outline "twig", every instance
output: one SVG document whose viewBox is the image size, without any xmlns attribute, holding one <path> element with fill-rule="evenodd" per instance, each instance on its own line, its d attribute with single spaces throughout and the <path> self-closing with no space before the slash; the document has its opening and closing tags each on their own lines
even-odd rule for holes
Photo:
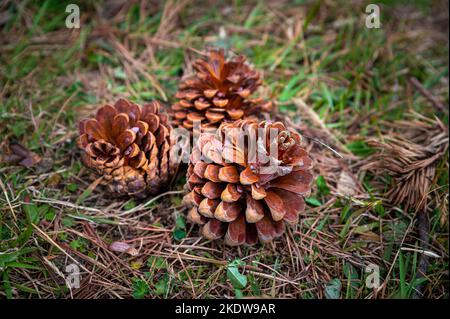
<svg viewBox="0 0 450 319">
<path fill-rule="evenodd" d="M 38 231 L 38 232 L 41 236 L 51 244 L 57 248 L 62 252 L 70 259 L 78 265 L 84 270 L 88 273 L 92 275 L 92 272 L 90 271 L 81 264 L 74 258 L 70 255 L 59 245 L 52 239 L 42 230 L 34 224 L 31 225 Z"/>
<path fill-rule="evenodd" d="M 307 138 L 325 147 L 334 153 L 334 154 L 343 159 L 344 158 L 339 152 L 335 150 L 330 146 L 319 140 L 304 134 L 302 134 L 302 136 Z"/>
<path fill-rule="evenodd" d="M 126 211 L 119 214 L 118 215 L 118 216 L 122 216 L 136 212 L 142 210 L 146 208 L 151 204 L 160 198 L 168 195 L 181 194 L 185 193 L 183 192 L 185 191 L 169 191 L 167 192 L 166 192 L 154 197 L 145 203 L 137 206 L 131 209 Z"/>
<path fill-rule="evenodd" d="M 340 150 L 342 152 L 344 152 L 348 154 L 352 154 L 351 153 L 343 143 L 337 139 L 337 137 L 327 128 L 325 124 L 320 118 L 316 112 L 303 101 L 304 100 L 300 98 L 297 98 L 293 99 L 294 104 L 300 108 L 304 114 L 308 115 L 309 118 L 324 131 L 327 136 L 333 141 Z"/>
<path fill-rule="evenodd" d="M 412 78 L 409 78 L 409 82 L 437 109 L 442 112 L 445 112 L 447 108 L 428 90 L 414 77 L 410 77 Z"/>
<path fill-rule="evenodd" d="M 43 203 L 59 205 L 69 207 L 78 210 L 83 210 L 97 213 L 101 213 L 102 211 L 98 209 L 84 206 L 80 206 L 70 202 L 64 201 L 55 200 L 51 199 L 47 199 L 43 198 L 45 199 L 33 199 L 34 202 L 39 202 Z"/>
<path fill-rule="evenodd" d="M 419 235 L 420 241 L 420 245 L 421 249 L 425 251 L 429 243 L 429 221 L 427 212 L 422 211 L 417 214 L 418 219 L 417 220 L 417 224 Z M 419 263 L 418 268 L 416 279 L 420 281 L 420 279 L 425 277 L 428 268 L 429 262 L 429 256 L 425 253 L 420 255 Z M 423 299 L 423 293 L 424 283 L 420 283 L 415 289 L 412 298 L 415 299 Z"/>
<path fill-rule="evenodd" d="M 0 180 L 0 186 L 2 190 L 3 191 L 7 202 L 12 214 L 12 216 L 15 222 L 17 222 L 17 218 L 15 214 L 14 210 L 9 199 L 9 197 L 6 188 L 3 183 L 1 179 Z"/>
</svg>

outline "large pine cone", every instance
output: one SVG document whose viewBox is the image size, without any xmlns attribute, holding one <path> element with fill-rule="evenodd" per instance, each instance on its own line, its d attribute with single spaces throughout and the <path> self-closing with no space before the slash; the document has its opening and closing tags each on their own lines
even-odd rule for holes
<svg viewBox="0 0 450 319">
<path fill-rule="evenodd" d="M 167 185 L 174 172 L 174 164 L 170 161 L 169 154 L 172 143 L 170 138 L 171 128 L 167 115 L 160 112 L 160 104 L 155 101 L 141 107 L 124 99 L 119 99 L 113 106 L 105 105 L 97 111 L 95 119 L 81 120 L 79 127 L 80 136 L 77 141 L 77 145 L 82 151 L 82 161 L 85 166 L 94 170 L 96 177 L 103 177 L 102 182 L 112 193 L 142 196 L 146 194 L 157 194 L 161 188 Z"/>
<path fill-rule="evenodd" d="M 188 214 L 188 220 L 202 225 L 202 235 L 209 239 L 217 239 L 225 235 L 225 241 L 228 245 L 255 244 L 258 238 L 263 242 L 268 242 L 283 234 L 285 223 L 297 224 L 299 213 L 305 209 L 304 197 L 310 192 L 313 177 L 311 173 L 312 161 L 305 150 L 300 146 L 301 137 L 298 133 L 288 129 L 280 122 L 272 123 L 264 121 L 259 123 L 253 120 L 239 120 L 233 123 L 223 123 L 216 134 L 202 133 L 192 152 L 188 169 L 187 187 L 190 191 L 184 199 L 191 207 Z"/>
<path fill-rule="evenodd" d="M 259 74 L 248 66 L 244 57 L 239 56 L 232 60 L 225 62 L 224 50 L 212 49 L 208 51 L 206 59 L 198 59 L 193 63 L 193 67 L 197 71 L 196 75 L 189 77 L 181 82 L 176 97 L 178 101 L 171 106 L 172 124 L 177 127 L 184 127 L 189 130 L 193 130 L 193 122 L 200 119 L 202 131 L 212 131 L 218 128 L 223 121 L 233 121 L 270 111 L 273 104 L 260 98 L 250 99 L 249 97 L 262 83 Z"/>
</svg>

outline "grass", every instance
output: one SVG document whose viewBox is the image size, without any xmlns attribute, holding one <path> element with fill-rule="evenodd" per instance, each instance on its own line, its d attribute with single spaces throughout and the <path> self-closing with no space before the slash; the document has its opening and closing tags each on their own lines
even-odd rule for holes
<svg viewBox="0 0 450 319">
<path fill-rule="evenodd" d="M 393 185 L 390 177 L 365 174 L 357 168 L 372 151 L 365 138 L 380 138 L 384 123 L 404 119 L 408 110 L 439 117 L 448 127 L 448 113 L 438 110 L 410 83 L 414 77 L 443 105 L 448 105 L 448 31 L 442 25 L 449 25 L 445 2 L 435 1 L 431 7 L 423 1 L 407 2 L 383 1 L 381 7 L 382 28 L 378 29 L 365 28 L 364 1 L 327 2 L 323 1 L 232 1 L 227 4 L 196 1 L 149 3 L 143 6 L 133 1 L 120 11 L 106 10 L 101 2 L 87 1 L 80 3 L 81 29 L 65 29 L 65 7 L 71 1 L 41 1 L 6 1 L 0 5 L 0 141 L 17 141 L 46 160 L 49 164 L 29 169 L 0 162 L 0 298 L 223 298 L 261 296 L 295 298 L 411 298 L 421 284 L 424 298 L 448 298 L 448 157 L 441 160 L 432 187 L 435 198 L 428 207 L 430 250 L 439 257 L 431 258 L 426 277 L 418 276 L 417 268 L 421 255 L 415 215 L 389 203 L 382 195 Z M 198 237 L 198 229 L 185 222 L 181 202 L 183 181 L 179 181 L 169 193 L 155 199 L 142 209 L 139 201 L 109 198 L 99 189 L 91 189 L 74 143 L 79 119 L 92 113 L 97 105 L 124 96 L 137 101 L 159 99 L 168 104 L 172 101 L 186 62 L 196 56 L 189 48 L 203 49 L 207 45 L 224 47 L 245 55 L 264 76 L 265 89 L 260 93 L 277 101 L 279 111 L 295 122 L 315 126 L 295 101 L 304 101 L 343 148 L 348 169 L 359 178 L 363 191 L 352 197 L 335 196 L 342 168 L 334 154 L 326 148 L 309 145 L 317 163 L 317 182 L 301 224 L 289 230 L 285 239 L 264 246 L 231 248 L 219 242 L 207 242 Z M 64 280 L 66 265 L 78 262 L 82 274 L 80 289 L 68 289 Z M 378 290 L 366 287 L 367 267 L 370 263 L 379 266 L 382 287 Z M 137 254 L 112 252 L 107 246 L 116 241 L 125 242 L 137 250 Z"/>
</svg>

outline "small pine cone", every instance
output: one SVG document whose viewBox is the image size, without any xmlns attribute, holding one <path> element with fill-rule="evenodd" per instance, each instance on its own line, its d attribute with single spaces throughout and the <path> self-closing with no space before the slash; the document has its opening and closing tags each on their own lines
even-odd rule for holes
<svg viewBox="0 0 450 319">
<path fill-rule="evenodd" d="M 81 120 L 79 127 L 79 136 L 77 142 L 78 147 L 83 151 L 81 158 L 82 162 L 85 166 L 94 170 L 96 177 L 103 177 L 102 184 L 107 186 L 108 190 L 113 193 L 142 196 L 146 194 L 157 194 L 160 189 L 168 184 L 175 171 L 175 166 L 169 159 L 169 153 L 171 146 L 171 127 L 166 114 L 160 112 L 160 104 L 155 101 L 141 107 L 124 99 L 120 99 L 113 105 L 103 105 L 97 112 L 95 119 Z"/>
<path fill-rule="evenodd" d="M 181 82 L 176 96 L 178 100 L 171 108 L 172 123 L 174 127 L 184 127 L 189 130 L 193 130 L 193 122 L 200 120 L 202 131 L 213 131 L 218 128 L 223 121 L 233 121 L 249 117 L 256 116 L 262 112 L 269 112 L 272 108 L 272 103 L 261 98 L 249 98 L 262 83 L 258 72 L 250 68 L 246 62 L 245 57 L 239 56 L 229 61 L 225 61 L 224 50 L 212 49 L 208 51 L 206 59 L 198 59 L 193 64 L 193 68 L 197 71 L 196 75 L 189 77 Z"/>
<path fill-rule="evenodd" d="M 210 240 L 224 237 L 227 245 L 256 244 L 258 237 L 261 242 L 268 242 L 283 234 L 285 223 L 297 224 L 299 213 L 305 209 L 304 197 L 310 193 L 313 178 L 312 171 L 312 161 L 305 149 L 301 147 L 301 136 L 296 132 L 288 129 L 281 123 L 259 122 L 252 120 L 239 120 L 233 123 L 223 123 L 216 134 L 210 133 L 202 133 L 191 154 L 186 186 L 190 192 L 184 197 L 184 202 L 191 206 L 188 213 L 188 219 L 193 222 L 202 225 L 202 235 Z"/>
</svg>

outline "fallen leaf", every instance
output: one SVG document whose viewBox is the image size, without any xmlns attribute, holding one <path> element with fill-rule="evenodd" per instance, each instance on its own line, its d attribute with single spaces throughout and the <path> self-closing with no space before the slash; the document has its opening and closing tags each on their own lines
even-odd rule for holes
<svg viewBox="0 0 450 319">
<path fill-rule="evenodd" d="M 143 265 L 142 262 L 138 261 L 134 261 L 130 263 L 130 267 L 135 270 L 139 270 L 142 266 Z"/>
<path fill-rule="evenodd" d="M 370 231 L 363 233 L 359 234 L 359 238 L 362 240 L 368 240 L 376 242 L 380 242 L 380 236 L 377 234 L 371 231 Z"/>
<path fill-rule="evenodd" d="M 60 183 L 62 178 L 60 174 L 54 173 L 56 174 L 53 174 L 48 178 L 47 185 L 51 187 L 55 187 L 56 186 Z"/>
<path fill-rule="evenodd" d="M 1 160 L 3 162 L 13 164 L 18 164 L 27 168 L 33 167 L 41 161 L 41 157 L 37 154 L 29 150 L 20 144 L 12 142 L 13 143 L 5 144 L 3 146 Z"/>
<path fill-rule="evenodd" d="M 336 278 L 328 282 L 326 286 L 324 292 L 326 300 L 327 299 L 340 299 L 341 289 L 342 286 L 340 280 Z"/>
<path fill-rule="evenodd" d="M 109 247 L 110 249 L 111 250 L 115 252 L 119 252 L 123 253 L 124 252 L 132 256 L 134 256 L 138 255 L 138 251 L 133 247 L 126 243 L 118 241 L 111 243 Z"/>
<path fill-rule="evenodd" d="M 357 186 L 354 181 L 352 177 L 345 171 L 342 171 L 339 178 L 337 185 L 337 189 L 338 193 L 343 194 L 341 195 L 351 196 L 355 195 L 357 192 Z"/>
</svg>

